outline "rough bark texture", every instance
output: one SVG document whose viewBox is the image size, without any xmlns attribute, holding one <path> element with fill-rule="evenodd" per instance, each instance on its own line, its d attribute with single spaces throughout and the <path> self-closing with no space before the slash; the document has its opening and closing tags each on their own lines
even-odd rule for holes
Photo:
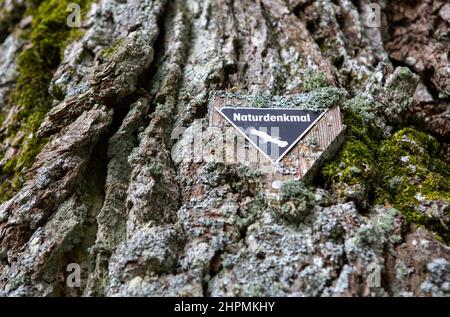
<svg viewBox="0 0 450 317">
<path fill-rule="evenodd" d="M 448 163 L 450 72 L 448 67 L 450 7 L 445 1 L 380 1 L 383 22 L 380 28 L 366 27 L 368 1 L 260 0 L 256 1 L 196 0 L 83 1 L 83 28 L 72 31 L 65 26 L 67 2 L 45 1 L 0 0 L 0 296 L 120 296 L 255 296 L 450 296 L 450 168 Z M 313 104 L 339 103 L 349 132 L 342 150 L 309 185 L 294 180 L 282 187 L 279 205 L 264 197 L 259 174 L 242 164 L 177 162 L 172 159 L 183 155 L 170 136 L 200 119 L 208 121 L 208 100 L 216 89 L 265 97 L 297 93 Z M 79 289 L 66 286 L 67 264 L 78 263 L 82 269 L 82 284 Z M 299 214 L 294 217 L 287 214 L 282 202 L 294 203 Z M 379 286 L 370 282 L 380 272 Z"/>
</svg>

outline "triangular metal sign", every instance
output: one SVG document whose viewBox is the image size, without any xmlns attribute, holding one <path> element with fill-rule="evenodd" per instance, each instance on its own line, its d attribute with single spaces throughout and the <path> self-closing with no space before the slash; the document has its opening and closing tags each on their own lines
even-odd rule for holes
<svg viewBox="0 0 450 317">
<path fill-rule="evenodd" d="M 230 107 L 222 107 L 217 111 L 243 135 L 254 146 L 268 159 L 274 164 L 278 163 L 302 138 L 327 111 L 304 110 L 302 109 L 270 108 Z"/>
</svg>

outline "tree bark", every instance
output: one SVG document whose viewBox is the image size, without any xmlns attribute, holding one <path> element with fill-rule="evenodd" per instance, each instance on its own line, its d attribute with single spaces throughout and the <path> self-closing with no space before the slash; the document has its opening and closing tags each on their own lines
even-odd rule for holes
<svg viewBox="0 0 450 317">
<path fill-rule="evenodd" d="M 158 0 L 126 1 L 104 0 L 86 6 L 80 35 L 71 42 L 58 45 L 62 58 L 45 63 L 49 79 L 43 93 L 48 94 L 49 108 L 36 107 L 46 102 L 36 99 L 29 108 L 17 95 L 29 88 L 22 55 L 30 51 L 45 57 L 40 36 L 20 36 L 26 30 L 38 35 L 38 13 L 53 0 L 38 1 L 32 11 L 27 11 L 28 2 L 0 0 L 0 180 L 4 189 L 0 207 L 0 295 L 5 296 L 256 296 L 449 296 L 450 267 L 449 236 L 450 172 L 448 161 L 450 77 L 448 67 L 450 8 L 444 1 L 380 1 L 381 27 L 367 27 L 369 1 L 260 0 L 256 1 L 218 0 Z M 339 87 L 345 96 L 338 102 L 344 110 L 344 121 L 354 113 L 362 120 L 363 136 L 348 122 L 348 143 L 330 165 L 331 175 L 321 172 L 313 182 L 284 188 L 284 199 L 293 201 L 305 217 L 290 219 L 283 216 L 283 208 L 272 204 L 261 189 L 262 179 L 250 168 L 238 163 L 228 164 L 173 161 L 174 133 L 191 127 L 198 118 L 208 125 L 209 100 L 216 90 L 266 97 L 298 94 L 325 104 L 325 87 Z M 408 157 L 397 155 L 395 163 L 410 159 L 416 168 L 427 173 L 424 177 L 389 173 L 391 159 L 379 156 L 400 143 L 399 154 L 407 136 L 427 136 Z M 376 182 L 389 176 L 390 184 L 401 177 L 420 187 L 411 197 L 423 197 L 405 205 L 395 190 Z M 371 153 L 365 167 L 358 166 L 367 156 L 358 156 L 356 165 L 344 167 L 347 148 L 362 141 Z M 70 287 L 68 264 L 77 263 L 81 269 L 81 287 Z M 421 191 L 432 177 L 442 182 L 433 193 Z M 412 220 L 416 209 L 425 208 L 416 224 Z M 414 160 L 418 152 L 429 161 Z M 41 114 L 34 122 L 33 112 Z M 357 176 L 346 179 L 347 172 Z"/>
</svg>

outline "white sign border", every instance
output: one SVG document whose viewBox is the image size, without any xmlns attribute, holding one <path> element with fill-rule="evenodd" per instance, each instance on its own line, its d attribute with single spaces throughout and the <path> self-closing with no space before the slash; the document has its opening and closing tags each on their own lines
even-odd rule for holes
<svg viewBox="0 0 450 317">
<path fill-rule="evenodd" d="M 238 131 L 260 152 L 274 165 L 278 163 L 304 136 L 308 132 L 314 127 L 317 122 L 327 113 L 329 109 L 327 109 L 321 113 L 317 119 L 295 140 L 290 147 L 283 152 L 275 162 L 262 150 L 258 146 L 236 125 L 223 113 L 222 114 L 222 109 L 255 109 L 262 110 L 266 109 L 279 110 L 303 110 L 316 111 L 311 109 L 287 108 L 264 108 L 242 107 L 235 107 L 226 106 L 222 107 L 214 107 L 219 113 L 223 117 Z"/>
</svg>

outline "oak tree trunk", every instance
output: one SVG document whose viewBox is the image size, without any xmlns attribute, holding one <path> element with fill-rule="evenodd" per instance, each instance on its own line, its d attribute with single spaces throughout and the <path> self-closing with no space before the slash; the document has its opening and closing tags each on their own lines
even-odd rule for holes
<svg viewBox="0 0 450 317">
<path fill-rule="evenodd" d="M 450 75 L 448 66 L 450 5 L 442 0 L 408 1 L 377 1 L 381 16 L 379 27 L 368 24 L 372 17 L 368 0 L 241 0 L 127 0 L 79 1 L 83 20 L 80 28 L 66 26 L 68 1 L 44 0 L 0 0 L 0 296 L 113 296 L 172 296 L 304 296 L 449 295 L 450 261 L 449 243 L 450 169 L 448 164 Z M 272 204 L 262 193 L 260 176 L 242 163 L 175 162 L 174 136 L 200 119 L 208 126 L 209 99 L 216 90 L 264 98 L 298 93 L 319 104 L 329 102 L 331 87 L 337 88 L 348 133 L 341 152 L 327 164 L 312 182 L 293 181 L 283 188 L 280 206 Z M 301 217 L 286 217 L 282 202 L 293 201 Z M 70 283 L 74 271 L 67 266 L 72 263 L 80 266 L 81 287 Z"/>
</svg>

